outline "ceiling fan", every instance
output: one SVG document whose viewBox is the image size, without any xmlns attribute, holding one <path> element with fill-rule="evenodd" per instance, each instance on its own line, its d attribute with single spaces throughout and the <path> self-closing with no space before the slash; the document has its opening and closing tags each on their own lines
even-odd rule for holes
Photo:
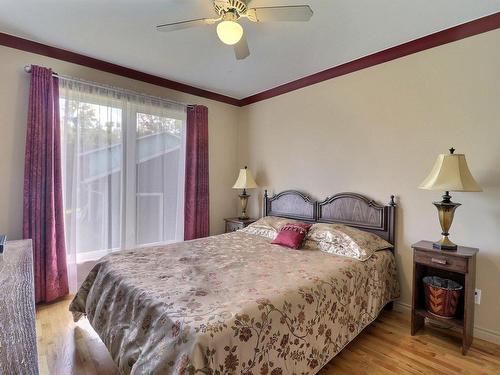
<svg viewBox="0 0 500 375">
<path fill-rule="evenodd" d="M 250 1 L 244 0 L 212 0 L 214 5 L 215 12 L 220 16 L 216 18 L 204 18 L 159 25 L 156 26 L 157 30 L 166 32 L 184 29 L 197 26 L 210 25 L 217 23 L 217 34 L 220 40 L 225 44 L 234 46 L 235 58 L 239 60 L 245 59 L 250 53 L 243 28 L 237 21 L 241 18 L 246 18 L 251 21 L 256 23 L 278 21 L 309 21 L 313 14 L 313 12 L 309 5 L 280 6 L 248 8 L 247 3 Z"/>
</svg>

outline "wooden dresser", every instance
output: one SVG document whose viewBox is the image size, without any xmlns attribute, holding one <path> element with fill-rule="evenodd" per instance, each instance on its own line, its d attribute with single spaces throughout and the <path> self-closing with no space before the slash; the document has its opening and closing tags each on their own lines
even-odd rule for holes
<svg viewBox="0 0 500 375">
<path fill-rule="evenodd" d="M 8 241 L 0 258 L 0 374 L 8 375 L 12 374 L 35 375 L 39 374 L 38 368 L 35 323 L 35 308 L 33 274 L 33 261 L 31 240 L 24 240 L 20 241 Z"/>
</svg>

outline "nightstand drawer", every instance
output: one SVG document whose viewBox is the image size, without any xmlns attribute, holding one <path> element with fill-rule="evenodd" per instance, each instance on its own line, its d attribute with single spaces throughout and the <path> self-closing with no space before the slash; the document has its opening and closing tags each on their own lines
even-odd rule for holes
<svg viewBox="0 0 500 375">
<path fill-rule="evenodd" d="M 463 273 L 467 273 L 467 259 L 459 257 L 451 256 L 447 254 L 440 255 L 436 254 L 432 254 L 422 251 L 417 250 L 415 253 L 415 257 L 414 261 L 417 263 L 424 264 L 430 266 L 447 270 L 459 272 Z"/>
<path fill-rule="evenodd" d="M 243 223 L 227 222 L 226 223 L 226 233 L 231 232 L 237 231 L 237 230 L 245 228 Z"/>
</svg>

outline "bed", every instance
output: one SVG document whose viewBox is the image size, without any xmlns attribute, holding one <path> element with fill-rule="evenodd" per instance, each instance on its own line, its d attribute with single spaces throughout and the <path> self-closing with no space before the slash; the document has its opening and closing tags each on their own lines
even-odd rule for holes
<svg viewBox="0 0 500 375">
<path fill-rule="evenodd" d="M 348 343 L 376 318 L 383 307 L 400 296 L 393 250 L 379 251 L 365 262 L 312 250 L 293 250 L 270 244 L 270 239 L 241 231 L 176 244 L 118 252 L 105 257 L 92 269 L 70 305 L 75 321 L 85 316 L 107 347 L 122 374 L 315 374 Z M 362 195 L 350 193 L 337 194 L 319 203 L 298 191 L 286 191 L 272 197 L 264 196 L 264 214 L 309 222 L 342 223 L 375 233 L 394 244 L 395 206 L 392 197 L 390 205 L 380 205 Z"/>
</svg>

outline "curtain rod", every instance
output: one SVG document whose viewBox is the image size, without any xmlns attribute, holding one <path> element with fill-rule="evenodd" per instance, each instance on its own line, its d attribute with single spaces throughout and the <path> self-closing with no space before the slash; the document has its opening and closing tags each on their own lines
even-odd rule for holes
<svg viewBox="0 0 500 375">
<path fill-rule="evenodd" d="M 157 96 L 147 94 L 138 92 L 131 90 L 124 89 L 94 82 L 69 76 L 61 75 L 52 72 L 52 76 L 63 79 L 69 81 L 83 83 L 91 85 L 97 87 L 121 93 L 127 93 L 133 95 L 139 95 L 166 102 L 174 104 L 186 106 L 186 107 L 191 108 L 195 105 L 182 102 L 172 100 Z M 23 70 L 27 73 L 31 73 L 31 65 L 25 65 Z"/>
</svg>

